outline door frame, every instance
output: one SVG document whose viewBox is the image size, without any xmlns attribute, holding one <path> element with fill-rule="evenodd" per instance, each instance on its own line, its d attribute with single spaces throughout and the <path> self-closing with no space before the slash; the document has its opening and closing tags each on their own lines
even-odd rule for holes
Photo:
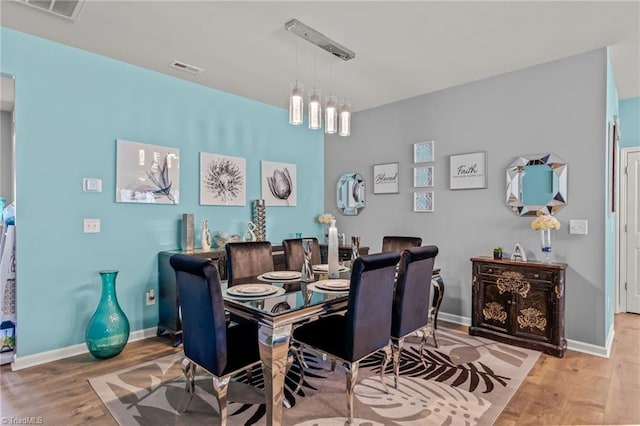
<svg viewBox="0 0 640 426">
<path fill-rule="evenodd" d="M 619 188 L 617 200 L 619 216 L 616 221 L 616 232 L 618 244 L 617 243 L 616 257 L 617 271 L 616 275 L 617 281 L 616 289 L 618 302 L 616 308 L 616 313 L 627 312 L 626 304 L 627 300 L 627 293 L 625 288 L 626 278 L 626 266 L 627 252 L 626 248 L 627 242 L 627 233 L 624 226 L 627 222 L 627 170 L 629 154 L 633 152 L 640 152 L 640 146 L 632 146 L 628 147 L 620 148 L 619 163 Z"/>
</svg>

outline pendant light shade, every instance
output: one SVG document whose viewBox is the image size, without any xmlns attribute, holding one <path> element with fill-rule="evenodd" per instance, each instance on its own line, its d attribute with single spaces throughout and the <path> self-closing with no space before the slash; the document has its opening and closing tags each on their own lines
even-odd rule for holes
<svg viewBox="0 0 640 426">
<path fill-rule="evenodd" d="M 294 125 L 299 125 L 303 124 L 303 106 L 304 102 L 303 97 L 303 85 L 296 82 L 291 84 L 291 94 L 289 102 L 289 124 Z"/>
<path fill-rule="evenodd" d="M 345 102 L 344 101 L 340 107 L 339 116 L 339 135 L 345 137 L 350 135 L 350 122 L 351 118 L 350 105 Z"/>
<path fill-rule="evenodd" d="M 320 92 L 314 88 L 309 97 L 308 110 L 308 125 L 309 129 L 320 129 L 322 126 L 322 110 Z"/>
<path fill-rule="evenodd" d="M 338 127 L 338 116 L 337 101 L 334 96 L 329 96 L 326 98 L 325 111 L 325 133 L 329 134 L 333 134 L 337 133 Z"/>
</svg>

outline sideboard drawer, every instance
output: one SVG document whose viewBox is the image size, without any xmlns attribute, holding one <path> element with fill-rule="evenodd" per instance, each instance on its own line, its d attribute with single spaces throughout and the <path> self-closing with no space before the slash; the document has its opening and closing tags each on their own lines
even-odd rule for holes
<svg viewBox="0 0 640 426">
<path fill-rule="evenodd" d="M 492 275 L 498 277 L 514 277 L 514 275 L 519 278 L 532 280 L 545 281 L 552 281 L 554 278 L 554 272 L 549 270 L 542 270 L 538 268 L 522 266 L 522 267 L 515 269 L 511 266 L 505 266 L 492 264 L 480 263 L 479 266 L 479 273 L 485 275 Z"/>
</svg>

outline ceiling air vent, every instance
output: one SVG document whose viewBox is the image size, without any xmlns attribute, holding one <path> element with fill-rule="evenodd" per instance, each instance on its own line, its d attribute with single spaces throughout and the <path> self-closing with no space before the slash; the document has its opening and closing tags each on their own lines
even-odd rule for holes
<svg viewBox="0 0 640 426">
<path fill-rule="evenodd" d="M 57 16 L 66 18 L 75 21 L 77 18 L 86 0 L 18 0 L 22 3 L 53 14 Z"/>
<path fill-rule="evenodd" d="M 204 71 L 204 69 L 199 67 L 175 60 L 169 65 L 172 67 L 189 73 L 197 75 Z"/>
</svg>

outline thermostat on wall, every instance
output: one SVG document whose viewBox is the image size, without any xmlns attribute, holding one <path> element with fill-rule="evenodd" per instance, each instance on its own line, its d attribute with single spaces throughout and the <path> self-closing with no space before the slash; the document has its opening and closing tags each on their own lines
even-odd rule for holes
<svg viewBox="0 0 640 426">
<path fill-rule="evenodd" d="M 86 192 L 101 192 L 102 190 L 102 179 L 96 178 L 84 178 L 83 181 L 83 191 Z"/>
</svg>

